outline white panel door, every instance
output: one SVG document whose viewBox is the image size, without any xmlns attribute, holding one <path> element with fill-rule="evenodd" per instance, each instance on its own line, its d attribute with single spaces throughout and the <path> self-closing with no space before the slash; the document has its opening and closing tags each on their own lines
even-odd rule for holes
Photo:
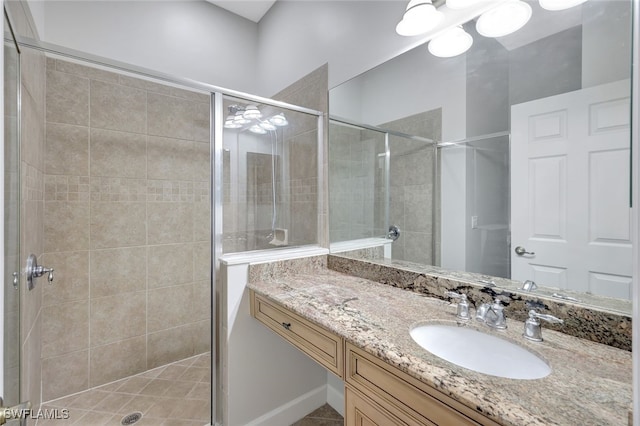
<svg viewBox="0 0 640 426">
<path fill-rule="evenodd" d="M 616 82 L 512 106 L 511 123 L 511 178 L 512 278 L 521 281 L 531 279 L 542 285 L 626 299 L 631 297 L 632 261 L 630 191 L 630 84 L 628 80 Z M 519 246 L 531 254 L 517 255 L 514 249 Z"/>
</svg>

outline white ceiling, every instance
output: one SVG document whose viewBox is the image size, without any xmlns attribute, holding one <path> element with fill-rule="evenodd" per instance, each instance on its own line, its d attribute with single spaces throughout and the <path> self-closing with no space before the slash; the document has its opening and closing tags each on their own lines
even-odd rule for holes
<svg viewBox="0 0 640 426">
<path fill-rule="evenodd" d="M 252 21 L 258 23 L 272 6 L 276 0 L 225 0 L 221 1 L 211 0 L 206 0 L 206 1 Z"/>
</svg>

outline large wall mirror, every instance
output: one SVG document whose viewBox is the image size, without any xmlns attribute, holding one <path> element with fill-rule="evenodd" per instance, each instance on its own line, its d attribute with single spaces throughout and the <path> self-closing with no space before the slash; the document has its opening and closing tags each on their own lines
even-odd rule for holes
<svg viewBox="0 0 640 426">
<path fill-rule="evenodd" d="M 632 253 L 630 207 L 631 2 L 627 0 L 592 0 L 566 10 L 551 11 L 540 8 L 538 1 L 526 1 L 533 9 L 531 20 L 516 33 L 492 39 L 478 35 L 473 19 L 462 26 L 475 40 L 468 52 L 451 58 L 434 57 L 423 44 L 330 90 L 329 171 L 330 199 L 330 236 L 333 253 L 381 242 L 381 258 L 387 261 L 431 266 L 439 271 L 465 272 L 483 281 L 519 288 L 526 279 L 537 283 L 537 294 L 568 298 L 631 314 Z M 395 241 L 390 238 L 395 227 L 401 231 Z"/>
</svg>

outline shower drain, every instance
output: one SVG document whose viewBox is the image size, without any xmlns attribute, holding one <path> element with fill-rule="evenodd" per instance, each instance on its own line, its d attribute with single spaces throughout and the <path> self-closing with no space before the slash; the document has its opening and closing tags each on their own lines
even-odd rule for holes
<svg viewBox="0 0 640 426">
<path fill-rule="evenodd" d="M 139 421 L 142 417 L 142 413 L 140 412 L 134 412 L 123 417 L 121 421 L 121 425 L 125 426 L 134 424 L 135 423 Z"/>
</svg>

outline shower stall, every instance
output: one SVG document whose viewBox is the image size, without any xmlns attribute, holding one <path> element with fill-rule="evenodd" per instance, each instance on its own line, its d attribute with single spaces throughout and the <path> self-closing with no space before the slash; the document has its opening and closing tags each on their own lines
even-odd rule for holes
<svg viewBox="0 0 640 426">
<path fill-rule="evenodd" d="M 225 253 L 275 249 L 319 243 L 320 202 L 319 143 L 322 138 L 322 112 L 169 76 L 50 45 L 19 35 L 15 44 L 5 31 L 5 229 L 16 231 L 5 235 L 4 282 L 12 282 L 17 272 L 16 290 L 5 286 L 4 403 L 8 406 L 26 401 L 76 422 L 134 421 L 140 418 L 170 420 L 192 425 L 216 424 L 224 410 L 220 405 L 221 367 L 218 356 L 220 279 L 217 275 L 219 259 Z M 22 271 L 27 255 L 34 253 L 39 263 L 54 268 L 52 284 L 40 279 L 33 290 L 27 290 Z"/>
</svg>

